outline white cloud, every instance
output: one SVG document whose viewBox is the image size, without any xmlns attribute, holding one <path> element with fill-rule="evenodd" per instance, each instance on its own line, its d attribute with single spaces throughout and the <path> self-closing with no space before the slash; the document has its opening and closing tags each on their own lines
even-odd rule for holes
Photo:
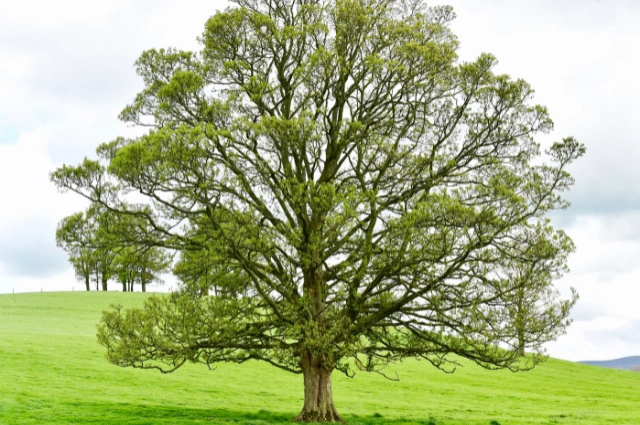
<svg viewBox="0 0 640 425">
<path fill-rule="evenodd" d="M 123 0 L 111 0 L 107 2 L 88 2 L 81 0 L 59 0 L 55 2 L 36 0 L 23 0 L 19 2 L 13 2 L 3 5 L 0 17 L 4 20 L 20 25 L 41 29 L 51 29 L 79 22 L 90 23 L 107 22 L 112 13 L 123 5 Z"/>
<path fill-rule="evenodd" d="M 3 267 L 5 280 L 16 275 L 39 276 L 57 272 L 66 267 L 66 259 L 55 246 L 55 227 L 58 219 L 84 207 L 84 203 L 80 198 L 68 196 L 61 197 L 54 186 L 49 183 L 49 172 L 55 167 L 47 154 L 46 148 L 51 132 L 47 127 L 23 134 L 15 144 L 0 146 L 0 197 L 4 206 L 0 210 L 0 263 Z"/>
<path fill-rule="evenodd" d="M 121 0 L 106 2 L 25 0 L 3 4 L 0 10 L 0 143 L 0 237 L 0 292 L 70 290 L 76 283 L 65 255 L 55 245 L 55 226 L 61 218 L 86 207 L 85 201 L 71 194 L 60 194 L 49 180 L 49 173 L 64 163 L 71 164 L 93 155 L 96 145 L 136 131 L 119 122 L 116 116 L 142 86 L 132 65 L 142 51 L 150 48 L 171 46 L 194 50 L 206 19 L 228 3 L 220 1 L 194 0 L 179 2 L 166 0 L 126 2 Z"/>
</svg>

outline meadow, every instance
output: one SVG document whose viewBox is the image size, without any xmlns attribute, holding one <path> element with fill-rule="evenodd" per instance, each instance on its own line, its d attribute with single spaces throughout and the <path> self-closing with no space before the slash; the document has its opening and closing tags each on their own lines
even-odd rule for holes
<svg viewBox="0 0 640 425">
<path fill-rule="evenodd" d="M 96 325 L 103 309 L 114 303 L 130 306 L 141 304 L 148 294 L 132 293 L 67 292 L 0 295 L 0 424 L 247 424 L 260 425 L 289 423 L 302 407 L 302 378 L 261 363 L 222 364 L 212 371 L 201 365 L 188 365 L 172 374 L 120 368 L 110 364 L 104 359 L 104 349 L 96 343 Z M 335 372 L 333 381 L 336 406 L 348 424 L 498 425 L 543 424 L 640 424 L 640 373 L 608 369 L 552 359 L 530 372 L 488 371 L 467 362 L 453 374 L 444 374 L 426 362 L 406 361 L 394 367 L 400 378 L 400 382 L 391 382 L 378 375 L 359 373 L 353 380 Z"/>
</svg>

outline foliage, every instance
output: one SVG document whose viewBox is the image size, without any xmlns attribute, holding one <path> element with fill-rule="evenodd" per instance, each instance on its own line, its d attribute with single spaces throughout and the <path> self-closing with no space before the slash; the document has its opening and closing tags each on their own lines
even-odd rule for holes
<svg viewBox="0 0 640 425">
<path fill-rule="evenodd" d="M 568 317 L 569 311 L 577 302 L 578 296 L 572 287 L 572 295 L 570 299 L 558 302 L 559 293 L 552 285 L 552 280 L 560 275 L 552 273 L 566 262 L 566 251 L 559 255 L 554 248 L 550 247 L 546 239 L 542 239 L 540 244 L 529 245 L 521 254 L 527 261 L 516 260 L 504 273 L 504 278 L 510 280 L 515 289 L 507 299 L 510 306 L 510 315 L 517 337 L 519 356 L 524 356 L 528 346 L 538 347 L 542 342 L 537 340 L 541 337 L 555 339 L 564 332 L 564 326 L 558 319 Z M 547 262 L 556 262 L 558 266 L 550 266 Z M 546 314 L 536 314 L 537 311 L 544 311 Z M 570 324 L 570 319 L 565 322 Z M 534 310 L 529 306 L 535 306 Z"/>
<path fill-rule="evenodd" d="M 123 292 L 133 292 L 133 288 L 136 283 L 141 286 L 142 292 L 146 292 L 146 285 L 153 283 L 162 283 L 161 274 L 169 271 L 171 263 L 171 258 L 167 253 L 160 249 L 155 247 L 147 247 L 126 246 L 118 248 L 115 260 L 114 271 L 118 281 L 123 284 Z"/>
<path fill-rule="evenodd" d="M 534 92 L 526 82 L 492 72 L 496 59 L 485 53 L 473 62 L 458 63 L 456 52 L 459 43 L 448 26 L 455 15 L 450 7 L 428 8 L 418 1 L 343 0 L 320 2 L 238 0 L 237 6 L 215 14 L 205 25 L 200 53 L 163 49 L 145 51 L 135 65 L 146 86 L 120 114 L 124 122 L 150 127 L 147 133 L 134 139 L 119 138 L 98 148 L 99 159 L 60 168 L 51 175 L 58 187 L 78 193 L 120 218 L 133 217 L 145 223 L 128 232 L 141 245 L 163 247 L 182 252 L 182 274 L 205 266 L 207 279 L 189 278 L 181 291 L 168 298 L 150 299 L 143 310 L 105 312 L 99 336 L 114 364 L 171 371 L 186 361 L 212 363 L 256 359 L 305 376 L 305 406 L 299 420 L 339 420 L 331 395 L 330 374 L 334 368 L 351 376 L 358 370 L 383 373 L 388 364 L 407 358 L 421 358 L 448 372 L 464 357 L 486 368 L 528 369 L 543 360 L 541 345 L 564 332 L 573 300 L 558 300 L 547 278 L 530 285 L 533 292 L 544 295 L 545 303 L 526 304 L 527 323 L 554 324 L 532 327 L 528 345 L 535 355 L 519 360 L 519 327 L 512 317 L 518 280 L 503 278 L 515 268 L 536 264 L 547 276 L 561 276 L 573 244 L 563 232 L 553 229 L 545 214 L 569 205 L 560 195 L 574 183 L 566 167 L 585 152 L 584 146 L 569 136 L 543 152 L 533 137 L 554 127 L 545 107 L 530 103 Z M 232 276 L 239 289 L 212 299 L 201 296 L 204 287 L 217 287 L 218 276 Z"/>
<path fill-rule="evenodd" d="M 221 296 L 235 298 L 248 295 L 247 288 L 248 277 L 238 265 L 232 261 L 226 261 L 211 248 L 213 244 L 207 241 L 212 240 L 216 235 L 210 235 L 206 223 L 202 223 L 191 230 L 190 237 L 201 241 L 205 245 L 205 249 L 183 251 L 173 269 L 173 274 L 186 284 L 190 292 L 198 294 L 211 294 L 215 296 Z"/>
</svg>

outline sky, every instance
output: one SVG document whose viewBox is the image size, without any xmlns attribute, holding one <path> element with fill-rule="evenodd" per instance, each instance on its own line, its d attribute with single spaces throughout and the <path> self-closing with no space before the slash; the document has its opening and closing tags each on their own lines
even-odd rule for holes
<svg viewBox="0 0 640 425">
<path fill-rule="evenodd" d="M 640 166 L 636 165 L 640 152 L 640 53 L 640 2 L 633 0 L 518 0 L 448 0 L 429 3 L 453 5 L 458 17 L 451 26 L 461 41 L 460 60 L 472 60 L 484 51 L 494 54 L 500 61 L 495 71 L 528 81 L 536 91 L 535 102 L 547 106 L 556 125 L 553 133 L 540 140 L 544 143 L 572 135 L 587 146 L 587 154 L 570 168 L 577 182 L 567 197 L 573 204 L 568 210 L 552 214 L 553 223 L 572 237 L 578 249 L 568 262 L 572 271 L 555 284 L 564 295 L 574 286 L 581 296 L 572 314 L 574 321 L 564 336 L 546 346 L 550 356 L 570 360 L 598 360 L 640 354 L 640 184 Z M 55 227 L 60 218 L 83 209 L 86 203 L 76 195 L 59 193 L 49 180 L 49 173 L 63 164 L 74 164 L 93 154 L 96 145 L 136 131 L 117 120 L 118 113 L 142 87 L 132 65 L 143 50 L 170 46 L 194 51 L 205 20 L 227 3 L 219 0 L 111 0 L 107 1 L 63 0 L 0 0 L 0 293 L 39 291 L 82 290 L 83 283 L 76 282 L 65 255 L 55 244 Z M 169 290 L 170 283 L 156 290 Z"/>
</svg>

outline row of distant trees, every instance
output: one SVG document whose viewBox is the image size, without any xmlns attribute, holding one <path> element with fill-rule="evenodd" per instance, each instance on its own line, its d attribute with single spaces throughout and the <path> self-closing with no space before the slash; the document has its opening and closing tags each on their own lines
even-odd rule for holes
<svg viewBox="0 0 640 425">
<path fill-rule="evenodd" d="M 93 205 L 85 212 L 80 212 L 67 217 L 59 223 L 56 234 L 57 243 L 69 256 L 69 260 L 74 268 L 77 279 L 85 283 L 86 290 L 90 291 L 93 284 L 96 291 L 100 290 L 107 291 L 109 282 L 114 280 L 121 284 L 123 292 L 133 292 L 136 285 L 145 293 L 148 284 L 155 283 L 162 283 L 161 275 L 170 271 L 172 256 L 165 250 L 155 247 L 144 246 L 129 242 L 117 231 L 123 224 L 121 220 L 116 222 L 114 216 Z M 128 220 L 137 220 L 132 217 Z"/>
<path fill-rule="evenodd" d="M 148 231 L 146 219 L 136 215 L 118 216 L 94 204 L 84 212 L 79 212 L 64 218 L 58 225 L 56 236 L 57 245 L 67 253 L 78 280 L 84 282 L 87 292 L 93 287 L 97 290 L 108 291 L 109 282 L 115 281 L 122 285 L 122 292 L 133 292 L 136 285 L 145 293 L 148 284 L 163 284 L 162 274 L 171 273 L 184 283 L 189 284 L 193 291 L 202 295 L 215 295 L 236 296 L 246 291 L 246 277 L 241 271 L 217 265 L 215 256 L 210 249 L 187 250 L 179 251 L 178 261 L 173 261 L 177 251 L 155 246 L 141 235 Z M 207 230 L 197 223 L 191 227 L 190 235 L 195 238 L 207 239 Z"/>
</svg>

